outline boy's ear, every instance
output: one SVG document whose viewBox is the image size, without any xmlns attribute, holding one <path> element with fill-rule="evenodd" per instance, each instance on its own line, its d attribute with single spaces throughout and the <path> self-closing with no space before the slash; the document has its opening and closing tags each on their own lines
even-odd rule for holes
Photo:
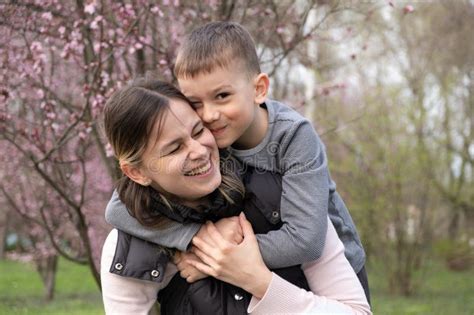
<svg viewBox="0 0 474 315">
<path fill-rule="evenodd" d="M 255 92 L 255 97 L 254 102 L 257 104 L 261 104 L 265 102 L 268 93 L 270 81 L 268 75 L 265 73 L 261 73 L 256 76 L 254 80 Z"/>
<path fill-rule="evenodd" d="M 124 163 L 119 165 L 123 173 L 133 181 L 143 186 L 148 186 L 151 184 L 152 180 L 145 175 L 138 167 L 132 166 L 128 163 Z"/>
</svg>

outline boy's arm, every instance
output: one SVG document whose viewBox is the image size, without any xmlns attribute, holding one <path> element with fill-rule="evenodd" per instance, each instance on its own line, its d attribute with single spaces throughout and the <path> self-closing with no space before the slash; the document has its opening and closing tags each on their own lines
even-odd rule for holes
<svg viewBox="0 0 474 315">
<path fill-rule="evenodd" d="M 282 175 L 282 193 L 280 207 L 282 226 L 279 230 L 271 231 L 266 234 L 259 234 L 257 237 L 263 258 L 269 268 L 281 268 L 300 264 L 318 259 L 321 255 L 324 247 L 327 229 L 328 203 L 329 192 L 327 162 L 323 145 L 309 121 L 301 120 L 294 124 L 286 133 L 280 144 L 278 155 L 280 171 Z"/>
<path fill-rule="evenodd" d="M 107 222 L 122 231 L 148 241 L 170 248 L 175 248 L 182 251 L 186 251 L 188 248 L 194 235 L 199 231 L 201 224 L 194 223 L 184 224 L 171 221 L 166 227 L 158 229 L 146 227 L 141 224 L 133 217 L 129 213 L 125 206 L 119 198 L 117 191 L 114 191 L 111 199 L 106 208 L 105 217 Z"/>
</svg>

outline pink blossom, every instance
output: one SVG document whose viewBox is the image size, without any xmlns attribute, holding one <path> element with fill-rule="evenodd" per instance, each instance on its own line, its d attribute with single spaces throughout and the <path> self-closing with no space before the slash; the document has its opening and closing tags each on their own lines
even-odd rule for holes
<svg viewBox="0 0 474 315">
<path fill-rule="evenodd" d="M 90 3 L 84 6 L 84 12 L 91 15 L 95 13 L 96 9 L 96 4 L 93 2 Z"/>
<path fill-rule="evenodd" d="M 51 21 L 53 17 L 51 12 L 46 12 L 42 14 L 42 18 L 48 21 Z"/>
<path fill-rule="evenodd" d="M 403 9 L 404 14 L 408 14 L 413 12 L 414 11 L 414 7 L 411 5 L 406 5 Z"/>
<path fill-rule="evenodd" d="M 114 156 L 114 152 L 111 145 L 109 144 L 111 143 L 107 143 L 105 147 L 105 149 L 107 157 L 112 157 Z"/>
<path fill-rule="evenodd" d="M 99 52 L 101 47 L 101 43 L 99 42 L 95 42 L 93 45 L 93 49 L 95 53 L 98 53 Z"/>
<path fill-rule="evenodd" d="M 44 98 L 45 94 L 44 95 L 44 90 L 42 89 L 37 89 L 36 93 L 39 99 L 40 99 Z"/>
<path fill-rule="evenodd" d="M 37 41 L 33 41 L 30 46 L 30 49 L 34 52 L 42 52 L 43 50 L 43 48 L 41 43 Z"/>
</svg>

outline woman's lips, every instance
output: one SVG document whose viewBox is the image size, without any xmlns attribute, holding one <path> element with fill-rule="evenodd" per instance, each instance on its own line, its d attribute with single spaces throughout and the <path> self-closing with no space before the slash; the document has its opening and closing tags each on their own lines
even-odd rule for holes
<svg viewBox="0 0 474 315">
<path fill-rule="evenodd" d="M 208 164 L 208 168 L 205 172 L 197 174 L 192 174 L 194 175 L 188 174 L 190 175 L 184 175 L 187 176 L 195 178 L 202 178 L 206 177 L 212 173 L 214 169 L 214 163 L 211 159 Z"/>
</svg>

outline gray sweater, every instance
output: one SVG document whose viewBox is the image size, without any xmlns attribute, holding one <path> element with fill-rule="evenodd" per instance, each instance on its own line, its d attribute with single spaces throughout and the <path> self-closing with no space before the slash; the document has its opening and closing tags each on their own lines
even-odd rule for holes
<svg viewBox="0 0 474 315">
<path fill-rule="evenodd" d="M 246 150 L 231 149 L 231 153 L 242 162 L 260 169 L 276 172 L 282 174 L 281 219 L 283 224 L 280 229 L 264 234 L 258 234 L 257 237 L 263 258 L 269 268 L 279 268 L 296 265 L 317 259 L 321 256 L 324 246 L 327 227 L 328 214 L 345 247 L 345 253 L 355 272 L 359 272 L 365 263 L 365 254 L 352 219 L 339 194 L 335 191 L 336 187 L 329 174 L 324 146 L 310 122 L 292 109 L 278 102 L 270 100 L 265 103 L 268 112 L 269 124 L 267 132 L 261 143 L 252 149 Z M 166 228 L 158 230 L 144 227 L 133 218 L 118 197 L 115 191 L 106 209 L 106 221 L 119 229 L 143 239 L 169 247 L 186 250 L 193 237 L 200 228 L 200 224 L 185 224 L 173 223 Z"/>
</svg>

